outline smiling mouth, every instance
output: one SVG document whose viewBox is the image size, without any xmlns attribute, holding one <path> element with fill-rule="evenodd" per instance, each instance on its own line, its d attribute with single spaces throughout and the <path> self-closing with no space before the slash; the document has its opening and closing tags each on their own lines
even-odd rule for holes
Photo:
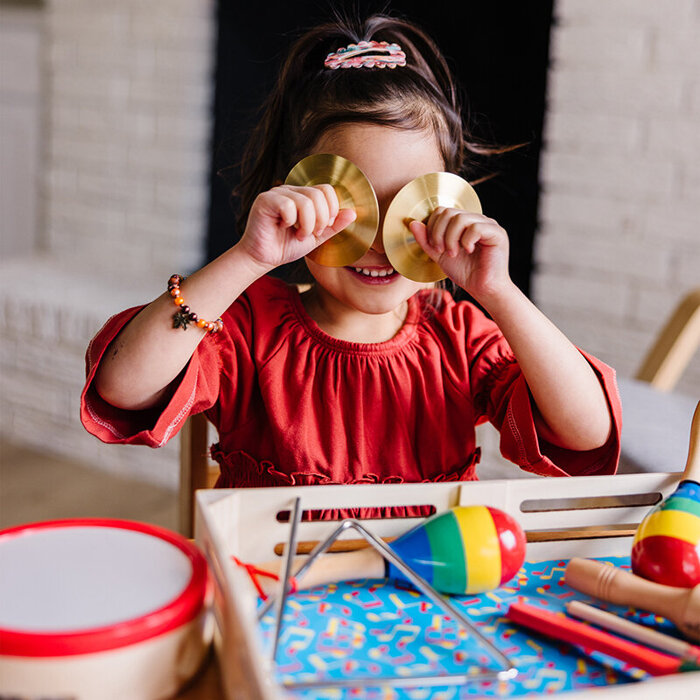
<svg viewBox="0 0 700 700">
<path fill-rule="evenodd" d="M 355 272 L 360 273 L 366 276 L 375 277 L 385 277 L 395 273 L 394 269 L 390 267 L 382 268 L 371 268 L 351 267 Z"/>
<path fill-rule="evenodd" d="M 399 276 L 397 272 L 390 266 L 374 267 L 363 267 L 347 266 L 346 269 L 364 282 L 378 284 L 391 282 Z"/>
</svg>

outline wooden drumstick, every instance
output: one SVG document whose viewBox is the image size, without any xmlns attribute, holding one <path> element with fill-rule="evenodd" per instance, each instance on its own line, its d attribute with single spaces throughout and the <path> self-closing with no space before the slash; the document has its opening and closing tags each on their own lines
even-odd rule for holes
<svg viewBox="0 0 700 700">
<path fill-rule="evenodd" d="M 581 592 L 618 605 L 638 607 L 662 616 L 674 623 L 681 633 L 688 638 L 700 641 L 700 585 L 690 588 L 681 588 L 654 583 L 618 568 L 591 559 L 573 558 L 567 563 L 564 580 L 566 584 Z"/>
</svg>

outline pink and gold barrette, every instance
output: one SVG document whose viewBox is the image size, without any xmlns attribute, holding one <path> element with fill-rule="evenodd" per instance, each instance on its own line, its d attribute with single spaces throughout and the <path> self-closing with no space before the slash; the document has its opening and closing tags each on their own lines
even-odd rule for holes
<svg viewBox="0 0 700 700">
<path fill-rule="evenodd" d="M 337 49 L 337 51 L 329 53 L 325 60 L 324 65 L 332 69 L 342 68 L 377 67 L 382 68 L 386 67 L 393 68 L 406 65 L 406 55 L 398 44 L 394 43 L 371 41 L 361 41 L 356 44 L 351 43 L 346 47 Z"/>
</svg>

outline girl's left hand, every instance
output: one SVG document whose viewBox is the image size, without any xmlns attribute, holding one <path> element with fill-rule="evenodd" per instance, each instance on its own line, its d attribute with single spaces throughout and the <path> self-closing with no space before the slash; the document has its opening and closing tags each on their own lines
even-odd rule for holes
<svg viewBox="0 0 700 700">
<path fill-rule="evenodd" d="M 479 301 L 485 300 L 511 283 L 508 271 L 509 246 L 507 233 L 496 221 L 481 214 L 471 213 L 453 208 L 439 207 L 431 214 L 426 225 L 416 220 L 410 222 L 409 228 L 427 255 L 459 286 Z"/>
</svg>

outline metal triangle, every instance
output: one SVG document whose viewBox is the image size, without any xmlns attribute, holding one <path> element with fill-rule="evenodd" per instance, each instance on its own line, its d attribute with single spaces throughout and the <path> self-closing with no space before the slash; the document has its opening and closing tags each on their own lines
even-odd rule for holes
<svg viewBox="0 0 700 700">
<path fill-rule="evenodd" d="M 344 519 L 330 536 L 316 545 L 302 566 L 295 572 L 294 577 L 299 578 L 309 569 L 317 557 L 323 554 L 346 530 L 353 529 L 371 546 L 403 573 L 410 582 L 444 612 L 475 637 L 504 668 L 497 672 L 482 666 L 477 673 L 456 673 L 414 676 L 379 676 L 339 679 L 322 679 L 299 682 L 282 682 L 287 690 L 302 690 L 326 688 L 376 687 L 386 685 L 401 687 L 433 686 L 462 684 L 475 681 L 502 680 L 514 679 L 518 672 L 510 659 L 476 629 L 469 619 L 409 566 L 402 558 L 380 539 L 375 536 L 355 519 Z M 277 609 L 272 656 L 275 664 L 285 605 L 290 591 L 290 570 L 296 548 L 297 531 L 302 512 L 301 499 L 296 497 L 293 507 L 289 539 L 285 547 L 279 595 L 268 599 L 258 612 L 259 621 L 275 605 Z"/>
</svg>

